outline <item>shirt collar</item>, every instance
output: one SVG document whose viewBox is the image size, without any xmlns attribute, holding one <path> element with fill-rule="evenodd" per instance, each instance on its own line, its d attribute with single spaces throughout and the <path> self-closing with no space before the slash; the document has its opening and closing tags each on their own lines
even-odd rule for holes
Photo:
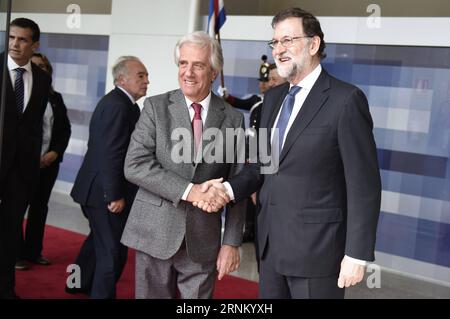
<svg viewBox="0 0 450 319">
<path fill-rule="evenodd" d="M 23 68 L 28 72 L 31 74 L 32 73 L 31 60 L 28 61 L 26 65 L 20 66 L 8 55 L 8 69 L 11 71 L 17 68 Z"/>
<path fill-rule="evenodd" d="M 202 105 L 203 110 L 207 112 L 208 111 L 211 99 L 211 92 L 209 92 L 208 96 L 203 100 L 197 103 Z M 188 108 L 190 108 L 192 103 L 195 103 L 189 99 L 189 98 L 185 96 L 186 103 Z"/>
<path fill-rule="evenodd" d="M 132 96 L 123 88 L 117 85 L 116 87 L 118 88 L 126 94 L 131 101 L 133 105 L 134 104 L 136 103 L 136 102 Z"/>
<path fill-rule="evenodd" d="M 303 89 L 301 90 L 307 90 L 307 91 L 311 90 L 313 86 L 317 80 L 321 73 L 322 69 L 321 65 L 319 63 L 318 66 L 309 74 L 297 84 L 295 84 Z M 290 88 L 294 85 L 290 84 Z"/>
</svg>

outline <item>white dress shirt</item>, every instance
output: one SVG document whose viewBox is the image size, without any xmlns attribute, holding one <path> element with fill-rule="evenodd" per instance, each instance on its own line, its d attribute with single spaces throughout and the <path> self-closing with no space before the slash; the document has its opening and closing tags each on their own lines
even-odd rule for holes
<svg viewBox="0 0 450 319">
<path fill-rule="evenodd" d="M 132 95 L 128 93 L 125 89 L 117 85 L 116 87 L 118 88 L 126 94 L 131 101 L 133 105 L 137 102 L 135 100 L 132 96 Z"/>
<path fill-rule="evenodd" d="M 201 114 L 201 115 L 203 126 L 205 125 L 206 121 L 207 114 L 208 112 L 211 99 L 211 91 L 206 98 L 198 103 L 198 104 L 202 105 Z M 195 109 L 191 106 L 194 102 L 189 99 L 185 96 L 185 99 L 189 114 L 190 118 L 191 123 L 194 117 L 195 113 Z M 190 183 L 187 187 L 181 199 L 186 200 L 189 193 L 194 184 Z"/>
<path fill-rule="evenodd" d="M 53 110 L 50 102 L 48 102 L 46 108 L 43 119 L 43 136 L 41 152 L 41 156 L 42 156 L 48 152 L 51 140 L 53 127 L 54 119 Z"/>
<path fill-rule="evenodd" d="M 28 61 L 28 63 L 22 66 L 17 65 L 13 59 L 8 55 L 8 66 L 10 77 L 14 91 L 15 89 L 15 82 L 17 74 L 17 72 L 13 70 L 20 67 L 26 70 L 23 74 L 24 90 L 24 107 L 23 111 L 25 112 L 25 110 L 30 99 L 31 94 L 32 90 L 33 81 L 32 72 L 31 61 Z"/>
</svg>

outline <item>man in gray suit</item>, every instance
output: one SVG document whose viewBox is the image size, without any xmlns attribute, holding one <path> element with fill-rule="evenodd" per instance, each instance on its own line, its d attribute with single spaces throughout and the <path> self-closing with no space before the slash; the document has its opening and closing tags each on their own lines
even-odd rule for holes
<svg viewBox="0 0 450 319">
<path fill-rule="evenodd" d="M 227 163 L 226 154 L 219 152 L 233 146 L 236 151 L 237 145 L 230 146 L 225 139 L 217 138 L 229 129 L 243 129 L 243 115 L 211 92 L 211 85 L 223 66 L 223 59 L 220 45 L 203 32 L 194 32 L 183 37 L 177 44 L 175 50 L 175 61 L 179 69 L 178 73 L 179 89 L 148 98 L 145 102 L 143 111 L 132 136 L 125 162 L 125 176 L 130 182 L 140 186 L 122 237 L 122 243 L 136 250 L 136 298 L 176 298 L 178 289 L 180 298 L 212 298 L 217 268 L 219 279 L 239 266 L 239 247 L 242 241 L 244 217 L 237 206 L 227 208 L 222 242 L 221 237 L 222 222 L 220 208 L 230 199 L 218 189 L 210 188 L 207 193 L 200 183 L 222 177 L 230 177 L 237 173 L 239 166 L 235 158 Z M 191 202 L 202 201 L 214 203 L 216 213 L 208 214 L 193 206 Z M 216 130 L 213 142 L 207 142 L 206 131 Z M 183 137 L 183 132 L 188 134 L 188 138 L 179 140 L 179 132 Z M 181 144 L 184 149 L 179 153 L 177 149 Z M 213 152 L 215 160 L 211 161 Z M 178 158 L 180 154 L 184 161 Z"/>
</svg>

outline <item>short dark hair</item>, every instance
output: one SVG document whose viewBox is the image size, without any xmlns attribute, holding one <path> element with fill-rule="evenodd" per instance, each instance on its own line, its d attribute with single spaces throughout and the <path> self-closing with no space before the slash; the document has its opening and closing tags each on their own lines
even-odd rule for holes
<svg viewBox="0 0 450 319">
<path fill-rule="evenodd" d="M 324 52 L 326 45 L 324 39 L 324 35 L 321 28 L 320 23 L 316 17 L 312 14 L 300 8 L 295 7 L 293 8 L 289 8 L 281 11 L 273 17 L 271 24 L 273 28 L 280 22 L 286 19 L 291 18 L 298 18 L 302 19 L 303 28 L 305 35 L 310 37 L 317 36 L 319 37 L 321 42 L 319 48 L 318 52 L 318 56 L 322 59 L 326 58 L 326 53 Z"/>
<path fill-rule="evenodd" d="M 27 28 L 31 30 L 32 32 L 32 41 L 35 42 L 39 41 L 40 37 L 40 29 L 39 27 L 33 20 L 25 18 L 17 18 L 12 21 L 11 22 L 9 27 L 14 26 L 22 28 Z"/>
</svg>

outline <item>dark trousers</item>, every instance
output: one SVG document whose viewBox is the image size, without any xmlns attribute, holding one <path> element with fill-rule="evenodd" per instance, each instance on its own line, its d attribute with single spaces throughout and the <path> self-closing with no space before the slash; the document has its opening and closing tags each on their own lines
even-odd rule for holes
<svg viewBox="0 0 450 319">
<path fill-rule="evenodd" d="M 25 238 L 23 235 L 23 228 L 20 226 L 19 243 L 19 250 L 18 259 L 28 259 L 33 260 L 41 256 L 43 245 L 43 240 L 45 227 L 48 211 L 48 202 L 59 171 L 59 163 L 54 163 L 48 167 L 40 169 L 39 183 L 38 183 L 32 198 L 28 211 L 28 215 L 25 234 Z"/>
<path fill-rule="evenodd" d="M 119 214 L 114 214 L 110 212 L 105 208 L 98 208 L 82 206 L 83 213 L 88 218 L 91 231 L 82 246 L 75 263 L 80 266 L 81 272 L 81 289 L 90 293 L 91 298 L 104 299 L 116 297 L 116 284 L 122 274 L 127 258 L 127 247 L 120 243 L 121 238 L 127 218 L 129 209 Z"/>
<path fill-rule="evenodd" d="M 250 237 L 250 238 L 254 238 L 255 232 L 255 217 L 256 207 L 253 203 L 251 198 L 248 198 L 247 203 L 246 216 L 245 221 L 244 236 L 246 235 Z"/>
<path fill-rule="evenodd" d="M 15 264 L 17 252 L 17 240 L 21 226 L 21 220 L 22 220 L 29 202 L 30 187 L 23 179 L 19 167 L 14 166 L 8 174 L 5 185 L 2 185 L 3 189 L 0 206 L 0 298 L 10 298 L 14 297 L 15 276 Z"/>
<path fill-rule="evenodd" d="M 273 256 L 276 252 L 271 251 L 268 243 L 265 249 L 263 257 L 260 261 L 259 294 L 259 297 L 263 299 L 343 299 L 345 294 L 345 289 L 337 287 L 338 274 L 325 277 L 312 278 L 304 277 L 287 276 L 280 273 L 273 267 Z"/>
</svg>

